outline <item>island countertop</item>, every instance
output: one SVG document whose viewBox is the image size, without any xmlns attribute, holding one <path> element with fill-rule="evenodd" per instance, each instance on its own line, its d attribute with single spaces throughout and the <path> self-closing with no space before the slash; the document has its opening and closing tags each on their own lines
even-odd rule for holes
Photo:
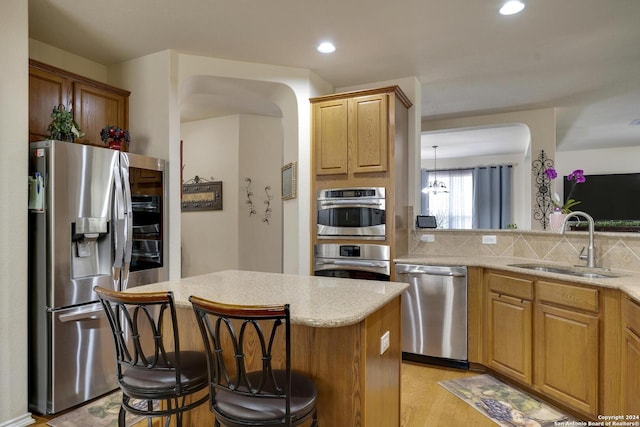
<svg viewBox="0 0 640 427">
<path fill-rule="evenodd" d="M 188 298 L 192 295 L 226 304 L 247 305 L 277 305 L 290 304 L 291 322 L 295 324 L 316 327 L 340 327 L 356 324 L 398 296 L 409 286 L 405 283 L 309 276 L 288 274 L 232 270 L 218 272 L 130 288 L 128 292 L 145 292 L 172 291 L 177 307 L 192 308 Z"/>
</svg>

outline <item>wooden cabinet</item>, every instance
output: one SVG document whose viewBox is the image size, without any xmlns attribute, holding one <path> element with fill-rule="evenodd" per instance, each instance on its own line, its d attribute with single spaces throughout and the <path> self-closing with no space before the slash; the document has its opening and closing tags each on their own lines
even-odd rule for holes
<svg viewBox="0 0 640 427">
<path fill-rule="evenodd" d="M 327 95 L 311 99 L 312 125 L 311 130 L 312 142 L 311 215 L 310 219 L 312 234 L 310 252 L 313 260 L 314 246 L 317 242 L 317 201 L 315 196 L 320 190 L 338 188 L 380 187 L 385 189 L 385 241 L 368 242 L 359 238 L 323 239 L 322 243 L 348 243 L 352 244 L 375 243 L 390 246 L 390 260 L 408 253 L 409 226 L 413 222 L 409 219 L 408 146 L 410 101 L 398 86 L 387 87 Z M 395 274 L 392 269 L 391 280 Z"/>
<path fill-rule="evenodd" d="M 377 95 L 359 96 L 347 99 L 330 100 L 314 104 L 313 113 L 314 142 L 316 161 L 316 175 L 322 175 L 377 172 L 386 172 L 388 168 L 388 120 L 387 94 L 375 94 Z"/>
<path fill-rule="evenodd" d="M 332 95 L 325 97 L 311 99 L 313 120 L 313 140 L 316 175 L 355 174 L 388 172 L 390 163 L 390 150 L 393 146 L 394 135 L 393 131 L 394 103 L 390 103 L 390 99 L 395 99 L 401 93 L 400 99 L 408 109 L 410 104 L 404 95 L 395 88 L 383 88 L 382 91 L 365 91 L 356 93 Z"/>
<path fill-rule="evenodd" d="M 623 302 L 623 322 L 624 328 L 623 335 L 621 381 L 621 409 L 620 413 L 630 415 L 640 415 L 640 304 L 627 298 Z"/>
<path fill-rule="evenodd" d="M 52 109 L 62 104 L 68 110 L 72 111 L 75 119 L 85 136 L 75 142 L 105 147 L 100 138 L 100 130 L 107 125 L 116 126 L 128 129 L 128 101 L 130 92 L 65 71 L 30 59 L 29 66 L 29 141 L 47 140 L 49 132 L 46 130 L 51 120 Z"/>
<path fill-rule="evenodd" d="M 72 88 L 69 81 L 66 77 L 36 67 L 30 66 L 29 71 L 29 142 L 44 140 L 48 138 L 48 126 L 51 121 L 51 113 L 53 109 L 59 105 L 64 105 L 67 109 L 71 109 Z"/>
<path fill-rule="evenodd" d="M 536 323 L 535 354 L 536 358 L 534 387 L 541 392 L 586 414 L 594 416 L 598 414 L 599 344 L 598 290 L 563 284 L 537 281 L 536 291 L 538 302 L 536 308 Z"/>
<path fill-rule="evenodd" d="M 561 282 L 542 280 L 533 276 L 486 270 L 483 278 L 485 285 L 485 325 L 484 364 L 497 373 L 502 374 L 540 393 L 558 403 L 594 419 L 598 414 L 617 409 L 617 396 L 604 396 L 605 392 L 610 393 L 612 389 L 609 377 L 616 376 L 616 362 L 618 358 L 615 351 L 610 351 L 608 347 L 614 348 L 619 335 L 603 325 L 605 318 L 620 327 L 612 312 L 620 306 L 613 291 Z M 638 375 L 640 367 L 640 339 L 627 327 L 627 368 L 632 375 Z M 638 385 L 626 383 L 627 394 L 636 397 L 638 393 Z"/>
<path fill-rule="evenodd" d="M 105 146 L 100 137 L 100 133 L 101 129 L 108 125 L 128 129 L 128 94 L 98 86 L 81 82 L 74 82 L 74 90 L 73 105 L 74 117 L 80 127 L 86 134 L 84 138 L 92 145 Z"/>
<path fill-rule="evenodd" d="M 347 174 L 348 170 L 348 134 L 347 130 L 348 100 L 344 99 L 339 99 L 316 103 L 313 107 L 313 136 L 315 151 L 315 170 L 317 175 L 338 174 Z"/>
<path fill-rule="evenodd" d="M 533 311 L 532 307 L 533 291 L 533 282 L 529 280 L 516 278 L 490 272 L 487 277 L 489 291 L 488 296 L 486 351 L 486 361 L 488 366 L 495 370 L 505 374 L 526 384 L 531 385 L 532 381 L 532 351 Z"/>
</svg>

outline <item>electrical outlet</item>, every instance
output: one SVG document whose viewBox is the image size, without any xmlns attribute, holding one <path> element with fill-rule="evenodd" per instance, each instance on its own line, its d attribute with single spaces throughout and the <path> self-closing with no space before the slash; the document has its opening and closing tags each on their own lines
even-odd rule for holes
<svg viewBox="0 0 640 427">
<path fill-rule="evenodd" d="M 391 332 L 387 331 L 381 336 L 380 341 L 380 355 L 384 354 L 384 353 L 390 346 L 390 333 Z"/>
<path fill-rule="evenodd" d="M 421 234 L 420 237 L 420 241 L 423 242 L 427 242 L 431 243 L 435 242 L 435 235 L 433 234 Z"/>
<path fill-rule="evenodd" d="M 497 244 L 497 236 L 495 235 L 483 235 L 482 238 L 482 244 Z"/>
</svg>

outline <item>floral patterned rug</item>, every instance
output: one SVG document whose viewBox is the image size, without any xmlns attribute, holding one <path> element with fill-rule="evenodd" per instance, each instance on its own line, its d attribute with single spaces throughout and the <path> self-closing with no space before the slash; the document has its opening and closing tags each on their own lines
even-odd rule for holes
<svg viewBox="0 0 640 427">
<path fill-rule="evenodd" d="M 119 390 L 105 396 L 48 421 L 47 425 L 54 427 L 117 427 L 118 423 L 118 415 L 122 398 L 122 394 Z M 138 417 L 131 414 L 127 414 L 126 419 L 128 427 L 133 425 L 142 420 L 144 417 Z"/>
<path fill-rule="evenodd" d="M 575 420 L 552 407 L 516 389 L 509 386 L 490 375 L 484 374 L 471 377 L 438 382 L 440 385 L 501 426 L 506 427 L 522 426 L 529 427 L 549 427 L 563 425 L 563 422 Z"/>
</svg>

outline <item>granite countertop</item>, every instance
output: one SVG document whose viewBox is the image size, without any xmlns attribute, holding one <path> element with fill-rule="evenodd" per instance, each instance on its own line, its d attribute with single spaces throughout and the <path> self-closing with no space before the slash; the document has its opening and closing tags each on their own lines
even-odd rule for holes
<svg viewBox="0 0 640 427">
<path fill-rule="evenodd" d="M 427 265 L 466 266 L 498 269 L 515 273 L 524 274 L 594 286 L 619 289 L 640 304 L 640 273 L 632 271 L 601 269 L 589 269 L 589 271 L 598 271 L 615 274 L 620 277 L 596 278 L 588 278 L 558 273 L 539 271 L 511 266 L 511 264 L 536 264 L 570 268 L 575 268 L 576 266 L 539 260 L 524 258 L 485 256 L 460 256 L 438 255 L 408 255 L 394 260 L 395 263 L 401 263 Z"/>
<path fill-rule="evenodd" d="M 131 288 L 127 292 L 142 292 L 173 291 L 176 307 L 191 308 L 188 298 L 192 295 L 226 304 L 247 305 L 277 305 L 290 304 L 291 322 L 295 324 L 317 327 L 338 327 L 356 324 L 401 294 L 409 285 L 402 283 L 283 274 L 232 270 L 219 272 Z"/>
</svg>

